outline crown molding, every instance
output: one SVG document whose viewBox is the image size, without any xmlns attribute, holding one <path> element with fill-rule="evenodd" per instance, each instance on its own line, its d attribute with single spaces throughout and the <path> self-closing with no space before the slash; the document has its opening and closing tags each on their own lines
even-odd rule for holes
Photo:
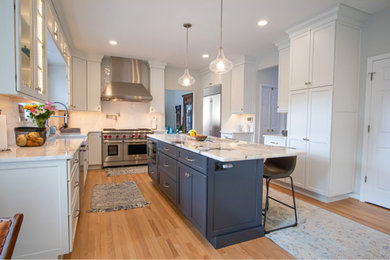
<svg viewBox="0 0 390 260">
<path fill-rule="evenodd" d="M 168 64 L 163 62 L 157 61 L 148 61 L 148 66 L 149 64 L 150 69 L 162 69 L 164 70 L 167 65 Z"/>
</svg>

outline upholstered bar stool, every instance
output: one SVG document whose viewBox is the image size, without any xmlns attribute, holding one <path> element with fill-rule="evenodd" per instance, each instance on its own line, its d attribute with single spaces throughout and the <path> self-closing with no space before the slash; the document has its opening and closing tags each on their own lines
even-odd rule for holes
<svg viewBox="0 0 390 260">
<path fill-rule="evenodd" d="M 271 158 L 267 159 L 264 165 L 264 171 L 263 176 L 266 180 L 266 194 L 265 209 L 263 209 L 264 221 L 264 228 L 266 224 L 267 212 L 269 208 L 269 198 L 277 202 L 294 210 L 295 218 L 295 223 L 293 224 L 277 228 L 270 230 L 266 230 L 265 233 L 268 233 L 290 227 L 297 226 L 298 221 L 297 220 L 297 215 L 295 199 L 293 180 L 291 176 L 295 168 L 296 164 L 296 156 L 291 157 Z M 293 207 L 281 201 L 269 196 L 269 185 L 272 180 L 279 179 L 283 178 L 289 178 L 291 183 L 292 196 L 293 200 Z"/>
<path fill-rule="evenodd" d="M 23 220 L 23 214 L 17 214 L 12 218 L 0 218 L 0 259 L 11 259 L 17 239 Z"/>
</svg>

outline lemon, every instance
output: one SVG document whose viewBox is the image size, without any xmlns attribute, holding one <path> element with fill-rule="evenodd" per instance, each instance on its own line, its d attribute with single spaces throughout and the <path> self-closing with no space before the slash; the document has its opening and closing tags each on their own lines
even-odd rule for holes
<svg viewBox="0 0 390 260">
<path fill-rule="evenodd" d="M 188 132 L 190 136 L 197 136 L 197 131 L 194 129 L 192 129 Z"/>
</svg>

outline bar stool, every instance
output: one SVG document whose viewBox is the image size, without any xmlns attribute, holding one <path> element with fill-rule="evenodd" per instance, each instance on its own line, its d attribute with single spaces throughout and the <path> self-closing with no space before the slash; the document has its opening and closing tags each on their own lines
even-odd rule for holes
<svg viewBox="0 0 390 260">
<path fill-rule="evenodd" d="M 0 259 L 11 259 L 18 236 L 23 220 L 23 214 L 17 214 L 12 218 L 0 218 Z"/>
<path fill-rule="evenodd" d="M 297 226 L 298 221 L 297 220 L 297 214 L 296 207 L 294 190 L 293 181 L 291 175 L 295 168 L 296 164 L 296 155 L 291 157 L 271 158 L 267 159 L 264 165 L 264 171 L 263 176 L 266 180 L 266 196 L 265 209 L 263 209 L 264 223 L 264 229 L 266 224 L 267 212 L 269 208 L 269 198 L 277 202 L 294 210 L 295 218 L 295 223 L 293 224 L 277 228 L 270 230 L 266 230 L 265 233 L 268 233 L 290 227 Z M 291 206 L 270 196 L 269 195 L 269 185 L 272 180 L 277 179 L 281 179 L 284 178 L 290 178 L 293 201 L 293 206 Z"/>
</svg>

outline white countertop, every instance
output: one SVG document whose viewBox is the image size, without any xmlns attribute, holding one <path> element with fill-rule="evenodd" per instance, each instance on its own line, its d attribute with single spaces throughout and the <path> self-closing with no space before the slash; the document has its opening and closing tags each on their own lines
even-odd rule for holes
<svg viewBox="0 0 390 260">
<path fill-rule="evenodd" d="M 25 147 L 11 146 L 9 147 L 10 151 L 0 151 L 0 163 L 12 162 L 31 161 L 48 160 L 69 159 L 73 157 L 80 147 L 80 146 L 85 139 L 84 137 L 73 138 L 63 139 L 65 138 L 60 139 L 49 137 L 44 145 L 39 147 Z"/>
<path fill-rule="evenodd" d="M 221 133 L 234 134 L 254 134 L 254 132 L 237 131 L 220 131 Z"/>
<path fill-rule="evenodd" d="M 262 136 L 266 137 L 265 136 L 271 137 L 286 138 L 288 137 L 286 136 L 284 136 L 280 134 L 273 134 L 275 135 L 269 134 L 265 134 Z"/>
<path fill-rule="evenodd" d="M 237 161 L 257 159 L 261 159 L 282 157 L 295 156 L 303 153 L 293 149 L 265 145 L 234 140 L 217 138 L 215 137 L 208 137 L 207 141 L 200 142 L 195 140 L 191 137 L 181 134 L 180 135 L 174 134 L 153 134 L 148 136 L 149 138 L 171 144 L 176 146 L 202 155 L 219 161 Z"/>
</svg>

